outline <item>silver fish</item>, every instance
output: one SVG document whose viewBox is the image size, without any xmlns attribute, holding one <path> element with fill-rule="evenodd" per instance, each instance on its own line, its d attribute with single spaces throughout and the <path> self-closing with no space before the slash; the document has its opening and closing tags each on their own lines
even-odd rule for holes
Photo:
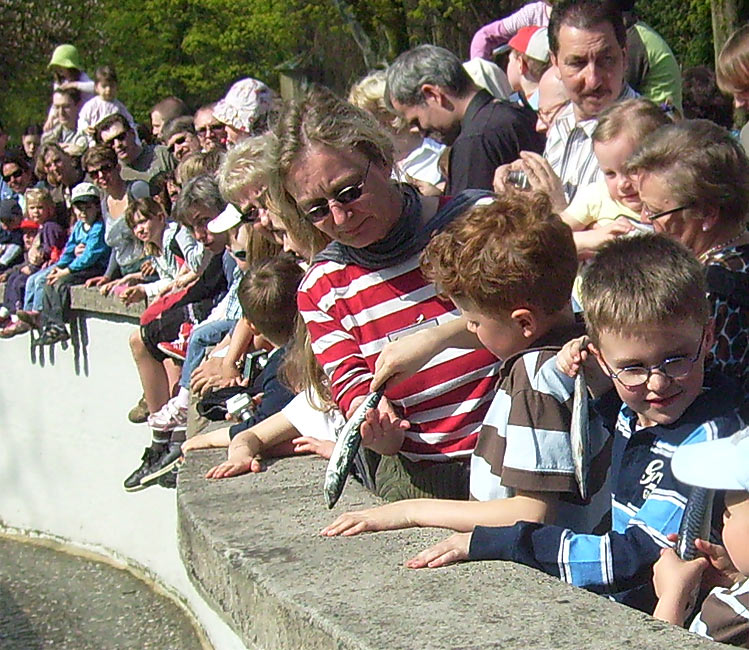
<svg viewBox="0 0 749 650">
<path fill-rule="evenodd" d="M 575 476 L 582 500 L 588 498 L 588 488 L 587 483 L 591 460 L 587 385 L 582 367 L 576 376 L 574 384 L 572 417 L 570 431 L 570 441 L 575 472 Z"/>
<path fill-rule="evenodd" d="M 353 414 L 339 434 L 326 470 L 325 476 L 324 491 L 329 510 L 333 508 L 341 495 L 361 442 L 361 427 L 368 412 L 372 409 L 377 407 L 384 393 L 384 386 L 373 393 L 369 394 Z"/>
<path fill-rule="evenodd" d="M 695 486 L 691 487 L 679 529 L 679 534 L 675 549 L 678 556 L 682 559 L 687 561 L 695 559 L 703 555 L 695 546 L 695 539 L 709 540 L 712 518 L 714 490 Z"/>
</svg>

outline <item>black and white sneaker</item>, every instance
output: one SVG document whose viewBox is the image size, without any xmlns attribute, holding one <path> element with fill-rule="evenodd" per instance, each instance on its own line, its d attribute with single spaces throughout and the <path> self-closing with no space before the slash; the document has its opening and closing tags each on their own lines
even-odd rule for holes
<svg viewBox="0 0 749 650">
<path fill-rule="evenodd" d="M 168 472 L 157 479 L 157 483 L 162 487 L 169 489 L 176 489 L 178 470 L 180 465 L 177 465 Z"/>
<path fill-rule="evenodd" d="M 149 446 L 145 450 L 142 457 L 142 463 L 137 469 L 126 478 L 123 485 L 125 490 L 129 492 L 138 491 L 148 486 L 141 484 L 141 479 L 149 473 L 154 465 L 165 453 L 156 450 Z"/>
<path fill-rule="evenodd" d="M 170 442 L 167 448 L 164 452 L 158 459 L 140 479 L 141 486 L 145 487 L 151 484 L 160 477 L 168 473 L 180 464 L 183 458 L 180 442 Z"/>
</svg>

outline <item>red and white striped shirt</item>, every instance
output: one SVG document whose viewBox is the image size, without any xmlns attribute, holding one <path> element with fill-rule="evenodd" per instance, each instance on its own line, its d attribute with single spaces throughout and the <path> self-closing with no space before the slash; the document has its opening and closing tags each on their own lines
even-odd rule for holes
<svg viewBox="0 0 749 650">
<path fill-rule="evenodd" d="M 308 328 L 314 353 L 330 379 L 332 394 L 341 411 L 347 412 L 353 400 L 368 393 L 377 357 L 388 341 L 414 327 L 441 324 L 458 317 L 459 313 L 451 302 L 437 296 L 434 286 L 420 273 L 418 254 L 400 264 L 382 270 L 370 271 L 358 265 L 326 261 L 312 265 L 302 281 L 298 296 L 299 310 Z M 386 391 L 387 398 L 402 410 L 403 415 L 411 424 L 400 452 L 410 459 L 443 461 L 452 458 L 468 458 L 472 453 L 484 416 L 493 397 L 499 362 L 489 351 L 450 348 L 437 356 L 411 378 Z"/>
</svg>

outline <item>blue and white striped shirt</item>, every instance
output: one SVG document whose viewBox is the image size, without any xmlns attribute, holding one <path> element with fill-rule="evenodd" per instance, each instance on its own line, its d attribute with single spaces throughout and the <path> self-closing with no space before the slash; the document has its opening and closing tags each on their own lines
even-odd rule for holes
<svg viewBox="0 0 749 650">
<path fill-rule="evenodd" d="M 558 526 L 521 522 L 510 527 L 476 527 L 471 538 L 469 558 L 473 560 L 488 559 L 512 560 L 557 576 L 569 583 L 595 592 L 613 594 L 616 599 L 641 609 L 652 609 L 655 602 L 651 584 L 652 565 L 659 557 L 660 549 L 668 545 L 667 536 L 678 531 L 688 494 L 688 487 L 678 482 L 671 473 L 670 463 L 674 452 L 679 446 L 727 436 L 745 425 L 738 411 L 743 397 L 734 381 L 718 374 L 706 379 L 704 391 L 676 423 L 637 429 L 636 414 L 624 405 L 621 409 L 615 423 L 611 470 L 612 530 L 604 535 L 585 535 Z M 716 516 L 712 524 L 720 526 L 720 517 Z"/>
</svg>

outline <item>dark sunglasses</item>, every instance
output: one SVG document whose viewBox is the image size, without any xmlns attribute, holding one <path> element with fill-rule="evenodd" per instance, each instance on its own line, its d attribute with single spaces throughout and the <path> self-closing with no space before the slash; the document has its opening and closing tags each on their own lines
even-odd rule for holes
<svg viewBox="0 0 749 650">
<path fill-rule="evenodd" d="M 23 175 L 24 171 L 19 168 L 7 175 L 3 174 L 2 178 L 5 182 L 9 182 L 11 180 L 17 179 L 21 177 Z"/>
<path fill-rule="evenodd" d="M 303 216 L 312 223 L 318 223 L 327 217 L 330 213 L 330 202 L 333 201 L 341 205 L 347 205 L 357 200 L 362 196 L 364 186 L 367 180 L 369 170 L 372 162 L 369 160 L 362 179 L 358 184 L 347 186 L 337 191 L 333 197 L 321 199 L 312 207 L 303 212 Z"/>
<path fill-rule="evenodd" d="M 182 135 L 177 138 L 170 144 L 168 148 L 171 153 L 174 153 L 176 147 L 181 145 L 184 144 L 187 139 L 187 135 Z"/>
<path fill-rule="evenodd" d="M 235 258 L 241 261 L 245 261 L 247 258 L 247 251 L 243 249 L 239 249 L 241 250 L 232 250 L 231 253 Z"/>
<path fill-rule="evenodd" d="M 120 133 L 113 136 L 107 140 L 102 140 L 103 144 L 108 146 L 112 146 L 116 140 L 124 143 L 126 139 L 128 134 L 127 130 Z"/>
<path fill-rule="evenodd" d="M 98 168 L 92 168 L 87 170 L 89 175 L 93 177 L 97 176 L 101 174 L 108 174 L 115 168 L 111 165 L 103 165 Z"/>
<path fill-rule="evenodd" d="M 213 124 L 206 125 L 199 129 L 196 129 L 198 133 L 206 135 L 210 133 L 215 133 L 220 131 L 224 129 L 224 125 L 219 123 Z"/>
</svg>

